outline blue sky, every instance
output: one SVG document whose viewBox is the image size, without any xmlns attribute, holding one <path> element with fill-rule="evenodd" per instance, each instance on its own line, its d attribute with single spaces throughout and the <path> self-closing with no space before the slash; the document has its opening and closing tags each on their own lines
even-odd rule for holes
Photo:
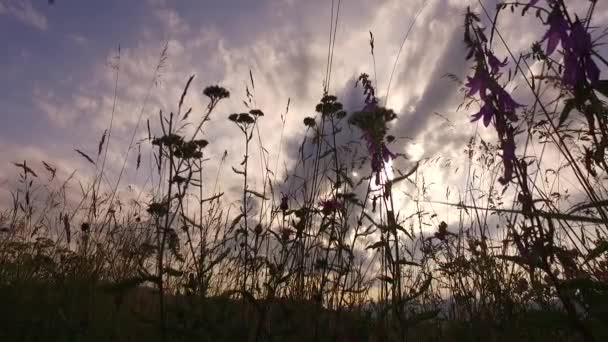
<svg viewBox="0 0 608 342">
<path fill-rule="evenodd" d="M 303 132 L 301 118 L 311 115 L 321 95 L 326 63 L 331 1 L 323 0 L 182 0 L 100 1 L 56 0 L 52 6 L 45 0 L 0 0 L 0 40 L 5 47 L 0 57 L 0 164 L 0 187 L 4 198 L 17 172 L 9 163 L 26 159 L 38 167 L 41 160 L 53 162 L 66 175 L 76 168 L 84 179 L 94 171 L 74 153 L 74 147 L 93 154 L 104 130 L 108 127 L 114 96 L 115 70 L 110 67 L 121 46 L 114 139 L 110 147 L 110 178 L 120 166 L 143 104 L 143 119 L 156 119 L 159 110 L 173 111 L 186 79 L 196 73 L 192 93 L 186 101 L 199 115 L 206 103 L 201 91 L 206 85 L 221 84 L 231 91 L 232 97 L 218 108 L 205 134 L 212 143 L 209 148 L 211 166 L 216 165 L 224 151 L 229 151 L 229 165 L 238 163 L 240 147 L 234 143 L 234 128 L 226 123 L 225 115 L 241 110 L 250 69 L 256 81 L 256 103 L 267 115 L 261 127 L 270 151 L 278 149 L 279 117 L 290 97 L 291 103 L 283 154 L 286 164 Z M 330 91 L 340 96 L 351 110 L 362 106 L 362 99 L 353 88 L 355 78 L 360 72 L 374 73 L 368 42 L 370 29 L 374 33 L 377 81 L 382 96 L 403 37 L 418 10 L 425 6 L 408 39 L 398 62 L 392 85 L 389 105 L 398 113 L 399 119 L 394 128 L 397 136 L 408 137 L 396 152 L 409 153 L 413 159 L 438 156 L 460 163 L 464 146 L 476 127 L 468 122 L 470 111 L 457 111 L 462 98 L 457 85 L 443 77 L 448 72 L 464 78 L 469 69 L 462 44 L 462 20 L 467 4 L 479 9 L 476 1 L 460 0 L 343 0 L 341 4 Z M 543 28 L 532 18 L 506 15 L 499 25 L 514 52 L 524 51 L 543 34 Z M 149 87 L 161 50 L 166 43 L 168 56 L 157 83 Z M 458 183 L 459 177 L 438 169 L 434 173 L 436 183 Z M 594 24 L 602 25 L 608 18 L 608 5 L 599 1 Z M 137 183 L 138 172 L 127 174 L 127 183 Z M 580 0 L 571 2 L 583 11 L 588 1 Z M 493 10 L 497 1 L 486 0 L 485 5 Z M 451 121 L 449 125 L 433 113 L 440 113 Z M 142 125 L 136 133 L 138 138 L 145 135 Z M 226 183 L 236 180 L 227 176 Z"/>
</svg>

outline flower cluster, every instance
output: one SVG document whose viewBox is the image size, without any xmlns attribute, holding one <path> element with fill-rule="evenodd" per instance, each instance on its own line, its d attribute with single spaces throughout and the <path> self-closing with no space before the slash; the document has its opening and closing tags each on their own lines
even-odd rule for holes
<svg viewBox="0 0 608 342">
<path fill-rule="evenodd" d="M 362 138 L 365 140 L 371 160 L 371 168 L 375 175 L 375 179 L 376 185 L 380 185 L 380 175 L 386 164 L 397 156 L 389 150 L 386 145 L 385 140 L 389 141 L 389 136 L 387 136 L 387 123 L 395 119 L 397 115 L 391 110 L 378 106 L 375 98 L 366 103 L 362 111 L 356 112 L 349 118 L 349 123 L 358 127 L 363 133 Z"/>
<path fill-rule="evenodd" d="M 593 44 L 589 33 L 583 24 L 578 18 L 571 24 L 563 11 L 557 2 L 549 1 L 552 5 L 552 10 L 548 18 L 546 25 L 549 27 L 543 38 L 543 42 L 547 40 L 547 46 L 545 52 L 546 57 L 552 55 L 560 42 L 563 49 L 563 59 L 564 63 L 562 79 L 562 84 L 569 89 L 574 89 L 580 86 L 587 78 L 592 85 L 598 83 L 600 70 L 591 57 Z"/>
<path fill-rule="evenodd" d="M 465 42 L 469 51 L 468 58 L 474 58 L 476 63 L 474 76 L 468 78 L 465 86 L 468 90 L 466 96 L 471 97 L 478 95 L 481 101 L 480 109 L 477 113 L 472 115 L 472 122 L 482 119 L 486 127 L 493 123 L 496 130 L 501 144 L 504 169 L 504 175 L 498 180 L 503 184 L 508 183 L 512 178 L 515 156 L 514 130 L 512 124 L 518 120 L 516 110 L 523 105 L 516 102 L 498 81 L 502 74 L 501 69 L 507 65 L 507 59 L 500 61 L 488 47 L 488 41 L 484 33 L 484 29 L 478 25 L 479 19 L 474 13 L 468 11 L 465 20 Z"/>
<path fill-rule="evenodd" d="M 319 204 L 321 206 L 321 210 L 324 215 L 329 215 L 337 211 L 340 211 L 344 209 L 343 205 L 338 200 L 334 199 L 329 199 L 327 200 L 321 200 Z"/>
<path fill-rule="evenodd" d="M 175 156 L 182 159 L 197 159 L 202 158 L 202 149 L 208 145 L 208 141 L 203 139 L 185 141 L 183 137 L 172 132 L 171 134 L 163 136 L 159 138 L 154 138 L 152 141 L 152 145 L 158 146 L 160 148 L 164 147 L 173 151 Z"/>
</svg>

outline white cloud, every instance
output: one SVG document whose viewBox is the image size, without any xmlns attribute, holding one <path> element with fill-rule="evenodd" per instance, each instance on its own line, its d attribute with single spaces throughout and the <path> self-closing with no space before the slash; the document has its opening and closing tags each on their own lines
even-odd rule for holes
<svg viewBox="0 0 608 342">
<path fill-rule="evenodd" d="M 242 103 L 251 68 L 256 84 L 255 95 L 256 105 L 266 113 L 260 126 L 264 145 L 272 153 L 270 157 L 273 168 L 279 142 L 280 116 L 284 112 L 287 99 L 291 97 L 290 113 L 285 132 L 285 139 L 299 140 L 303 131 L 302 119 L 312 114 L 321 94 L 326 61 L 328 18 L 301 11 L 301 3 L 294 2 L 281 8 L 280 15 L 269 13 L 267 18 L 259 18 L 269 29 L 252 34 L 247 44 L 235 45 L 232 38 L 219 27 L 207 27 L 200 23 L 188 23 L 176 10 L 165 7 L 151 9 L 155 16 L 149 27 L 163 23 L 160 34 L 168 35 L 168 58 L 161 72 L 161 83 L 149 88 L 162 43 L 158 31 L 151 29 L 128 48 L 122 49 L 110 168 L 120 167 L 130 137 L 146 99 L 143 118 L 136 137 L 145 136 L 145 120 L 150 117 L 153 133 L 158 133 L 158 111 L 162 109 L 164 113 L 174 111 L 186 80 L 192 73 L 197 75 L 186 100 L 186 107 L 193 107 L 192 120 L 200 118 L 207 101 L 201 93 L 206 85 L 219 84 L 229 89 L 232 96 L 219 107 L 203 132 L 210 143 L 207 152 L 209 170 L 215 170 L 225 149 L 230 153 L 225 168 L 238 164 L 242 157 L 242 145 L 233 138 L 239 130 L 226 120 L 227 114 L 243 110 Z M 451 202 L 456 200 L 459 188 L 463 188 L 467 160 L 462 151 L 476 129 L 468 117 L 476 108 L 455 112 L 462 97 L 456 84 L 442 77 L 446 72 L 463 73 L 467 71 L 462 42 L 462 15 L 467 2 L 449 0 L 430 1 L 418 20 L 403 50 L 394 76 L 390 102 L 399 115 L 399 120 L 393 128 L 397 136 L 411 135 L 414 140 L 400 140 L 402 145 L 395 145 L 396 152 L 409 152 L 415 159 L 432 157 L 440 159 L 425 162 L 424 171 L 431 199 L 443 199 L 446 185 L 452 188 Z M 398 49 L 406 29 L 422 2 L 412 5 L 399 0 L 376 4 L 347 2 L 337 35 L 333 66 L 332 91 L 347 96 L 353 84 L 349 82 L 360 72 L 374 73 L 368 46 L 369 28 L 374 32 L 379 94 L 383 96 Z M 83 84 L 72 84 L 74 96 L 60 98 L 51 91 L 40 89 L 33 94 L 38 107 L 59 127 L 70 128 L 74 133 L 99 135 L 109 124 L 114 97 L 115 71 L 104 66 L 105 59 L 100 59 Z M 516 54 L 528 48 L 533 38 L 542 36 L 542 25 L 514 16 L 506 15 L 499 27 Z M 479 126 L 479 134 L 489 141 L 495 141 L 495 132 Z M 221 181 L 228 190 L 238 178 L 228 172 Z M 398 199 L 407 211 L 410 199 L 403 197 Z M 250 36 L 249 27 L 244 27 L 237 33 Z M 438 112 L 450 120 L 450 124 L 433 113 Z M 446 165 L 457 165 L 458 173 L 449 169 Z M 282 157 L 290 163 L 288 152 L 284 150 Z M 167 6 L 164 2 L 154 1 L 156 6 Z M 348 12 L 358 17 L 348 17 Z"/>
<path fill-rule="evenodd" d="M 68 35 L 68 38 L 72 41 L 79 45 L 85 45 L 88 43 L 88 39 L 84 36 L 80 34 L 76 33 L 73 33 Z"/>
<path fill-rule="evenodd" d="M 33 6 L 30 0 L 0 0 L 0 14 L 7 14 L 12 15 L 24 24 L 44 31 L 48 29 L 48 21 L 45 15 L 43 14 L 35 8 Z"/>
</svg>

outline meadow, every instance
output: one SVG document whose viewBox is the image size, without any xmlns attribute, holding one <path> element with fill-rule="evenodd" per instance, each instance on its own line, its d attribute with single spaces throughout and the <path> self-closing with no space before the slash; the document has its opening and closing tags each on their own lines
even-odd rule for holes
<svg viewBox="0 0 608 342">
<path fill-rule="evenodd" d="M 115 184 L 106 181 L 108 145 L 112 140 L 112 121 L 97 142 L 94 155 L 77 149 L 74 156 L 94 166 L 95 174 L 87 183 L 75 183 L 73 176 L 60 180 L 52 161 L 26 160 L 3 166 L 19 169 L 18 185 L 10 195 L 12 206 L 0 209 L 0 341 L 599 341 L 608 340 L 608 167 L 605 151 L 608 146 L 608 80 L 603 79 L 608 62 L 598 50 L 606 36 L 602 29 L 589 26 L 597 1 L 589 1 L 585 18 L 574 15 L 564 0 L 525 2 L 505 2 L 477 13 L 463 8 L 462 42 L 471 68 L 465 80 L 446 74 L 463 96 L 461 110 L 479 130 L 492 131 L 493 141 L 472 135 L 465 151 L 464 190 L 456 195 L 460 200 L 430 198 L 424 172 L 437 160 L 410 161 L 398 151 L 401 140 L 391 134 L 391 125 L 400 117 L 377 92 L 374 70 L 360 75 L 355 85 L 366 100 L 361 110 L 347 112 L 340 99 L 324 90 L 312 116 L 302 117 L 290 112 L 289 101 L 281 118 L 283 128 L 288 120 L 299 120 L 303 134 L 296 164 L 285 174 L 275 151 L 266 150 L 258 124 L 268 117 L 255 101 L 255 76 L 250 71 L 242 113 L 221 113 L 217 105 L 234 95 L 219 84 L 197 89 L 194 75 L 186 80 L 173 110 L 152 115 L 155 119 L 143 120 L 143 109 L 137 124 L 147 137 L 139 141 L 134 130 L 120 174 L 128 167 L 147 171 L 146 191 L 129 194 L 119 180 Z M 208 168 L 206 126 L 210 120 L 225 121 L 243 155 L 240 164 Z M 504 16 L 534 16 L 545 32 L 524 54 L 513 55 L 496 23 Z M 240 178 L 238 198 L 218 190 L 226 172 Z M 208 101 L 205 108 L 188 108 L 184 102 L 193 92 L 202 93 Z M 520 104 L 511 95 L 513 81 L 534 101 Z M 411 204 L 406 211 L 395 204 L 397 196 L 406 196 Z M 450 219 L 440 216 L 439 205 L 452 211 Z M 374 57 L 374 38 L 370 31 L 369 53 Z M 155 73 L 160 70 L 167 57 L 162 52 Z"/>
</svg>

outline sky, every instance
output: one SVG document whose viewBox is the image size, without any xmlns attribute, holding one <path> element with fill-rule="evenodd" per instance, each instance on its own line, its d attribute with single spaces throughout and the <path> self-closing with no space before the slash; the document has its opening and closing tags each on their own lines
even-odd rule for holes
<svg viewBox="0 0 608 342">
<path fill-rule="evenodd" d="M 110 182 L 117 177 L 134 131 L 137 141 L 147 135 L 145 121 L 157 122 L 159 111 L 173 112 L 189 75 L 196 75 L 185 105 L 194 107 L 193 116 L 201 116 L 207 103 L 202 91 L 205 86 L 217 84 L 229 89 L 232 96 L 218 107 L 204 131 L 204 137 L 211 142 L 207 150 L 210 171 L 216 168 L 224 152 L 228 152 L 227 165 L 239 165 L 242 147 L 235 137 L 239 131 L 225 119 L 230 113 L 242 111 L 250 69 L 255 81 L 255 105 L 267 114 L 260 127 L 264 143 L 273 156 L 288 166 L 297 156 L 297 147 L 304 134 L 303 118 L 311 115 L 322 94 L 326 68 L 332 0 L 184 0 L 96 1 L 56 0 L 52 6 L 45 0 L 0 0 L 0 40 L 5 47 L 0 59 L 0 203 L 7 203 L 18 171 L 11 163 L 25 160 L 36 170 L 42 171 L 43 160 L 57 167 L 63 179 L 76 169 L 78 178 L 85 180 L 95 171 L 74 149 L 95 155 L 99 141 L 114 112 L 113 136 L 109 146 L 108 170 Z M 471 71 L 462 39 L 464 15 L 467 5 L 480 12 L 479 2 L 464 0 L 334 0 L 334 14 L 340 2 L 329 92 L 337 95 L 349 110 L 359 110 L 364 104 L 360 88 L 354 89 L 355 78 L 363 71 L 373 76 L 380 96 L 400 117 L 391 128 L 392 135 L 403 138 L 393 149 L 410 157 L 399 166 L 406 168 L 418 160 L 439 158 L 438 166 L 428 166 L 430 182 L 436 187 L 435 200 L 444 200 L 445 186 L 462 186 L 463 174 L 452 171 L 466 162 L 464 150 L 471 136 L 477 132 L 491 140 L 494 136 L 490 130 L 469 122 L 473 109 L 458 108 L 464 97 L 459 85 L 444 76 L 449 73 L 462 79 Z M 534 17 L 506 14 L 498 25 L 514 54 L 525 51 L 544 34 L 544 29 Z M 142 187 L 142 170 L 134 170 L 134 150 L 126 159 L 129 166 L 124 184 Z M 593 23 L 600 26 L 608 19 L 608 4 L 599 1 Z M 529 95 L 519 94 L 516 79 L 509 86 L 516 100 L 526 104 Z M 290 105 L 283 143 L 278 140 L 288 98 Z M 222 184 L 227 190 L 239 181 L 236 175 L 226 174 Z M 583 16 L 588 0 L 569 1 Z M 395 64 L 405 34 L 419 11 L 418 16 Z M 166 59 L 155 77 L 155 68 L 166 45 Z M 375 67 L 370 52 L 369 31 L 373 31 Z M 384 98 L 393 66 L 395 70 L 388 99 Z M 497 1 L 485 0 L 484 5 L 493 12 Z"/>
</svg>

